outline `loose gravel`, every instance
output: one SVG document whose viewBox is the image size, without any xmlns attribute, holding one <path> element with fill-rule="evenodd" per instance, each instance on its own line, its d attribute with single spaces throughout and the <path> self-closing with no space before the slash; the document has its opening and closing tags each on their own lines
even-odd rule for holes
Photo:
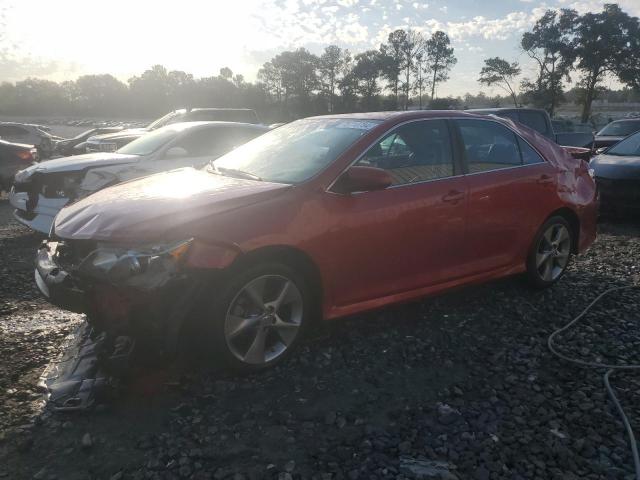
<svg viewBox="0 0 640 480">
<path fill-rule="evenodd" d="M 40 239 L 7 218 L 7 204 L 0 204 L 0 247 L 2 251 L 0 302 L 0 478 L 75 479 L 319 479 L 633 479 L 632 463 L 625 433 L 603 389 L 601 372 L 578 368 L 560 361 L 545 348 L 548 335 L 578 314 L 594 298 L 609 287 L 640 283 L 640 224 L 603 224 L 596 245 L 575 260 L 561 283 L 545 291 L 531 291 L 517 279 L 507 279 L 438 297 L 333 322 L 314 333 L 290 360 L 270 371 L 238 378 L 221 372 L 196 372 L 174 366 L 140 369 L 131 375 L 125 388 L 110 405 L 86 413 L 56 414 L 44 410 L 34 382 L 56 351 L 62 339 L 83 317 L 59 311 L 39 299 L 32 283 L 32 253 Z M 612 362 L 640 362 L 639 316 L 640 296 L 637 291 L 611 296 L 593 309 L 580 325 L 555 340 L 562 352 L 585 359 Z M 612 380 L 632 424 L 640 433 L 640 375 L 618 372 Z"/>
</svg>

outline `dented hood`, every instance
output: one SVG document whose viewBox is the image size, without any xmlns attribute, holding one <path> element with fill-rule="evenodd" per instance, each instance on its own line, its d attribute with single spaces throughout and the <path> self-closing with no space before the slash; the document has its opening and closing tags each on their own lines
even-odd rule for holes
<svg viewBox="0 0 640 480">
<path fill-rule="evenodd" d="M 124 164 L 136 162 L 139 158 L 138 156 L 113 153 L 100 152 L 60 158 L 41 162 L 33 165 L 19 172 L 16 176 L 17 183 L 24 183 L 35 173 L 47 174 L 51 173 L 72 172 L 81 171 L 87 168 L 99 167 L 118 164 Z"/>
<path fill-rule="evenodd" d="M 187 237 L 197 236 L 196 226 L 203 227 L 215 215 L 270 199 L 292 187 L 288 185 L 227 177 L 191 168 L 184 168 L 137 179 L 105 189 L 62 209 L 55 219 L 55 236 L 67 239 L 88 239 L 102 241 L 155 241 L 174 238 L 178 236 Z"/>
</svg>

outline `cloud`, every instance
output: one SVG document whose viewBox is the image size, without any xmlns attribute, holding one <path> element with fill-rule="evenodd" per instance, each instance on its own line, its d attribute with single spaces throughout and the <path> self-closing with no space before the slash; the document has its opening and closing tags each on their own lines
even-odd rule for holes
<svg viewBox="0 0 640 480">
<path fill-rule="evenodd" d="M 624 11 L 633 16 L 640 16 L 640 1 L 636 0 L 618 0 L 614 2 L 610 0 L 563 0 L 559 0 L 559 2 L 563 8 L 570 8 L 576 10 L 578 13 L 583 14 L 589 12 L 597 12 L 602 10 L 605 4 L 610 3 L 617 3 Z"/>
</svg>

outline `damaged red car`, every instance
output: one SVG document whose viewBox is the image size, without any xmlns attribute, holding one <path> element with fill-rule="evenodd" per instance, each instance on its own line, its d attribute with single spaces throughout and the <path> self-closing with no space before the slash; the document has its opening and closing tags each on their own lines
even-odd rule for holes
<svg viewBox="0 0 640 480">
<path fill-rule="evenodd" d="M 50 238 L 39 248 L 35 278 L 40 290 L 56 306 L 86 314 L 91 327 L 115 346 L 123 336 L 170 353 L 190 334 L 214 360 L 238 369 L 257 369 L 275 364 L 288 354 L 314 319 L 331 319 L 441 292 L 454 288 L 523 272 L 535 287 L 547 287 L 562 277 L 572 255 L 588 248 L 596 236 L 597 191 L 587 163 L 528 128 L 505 119 L 451 111 L 422 111 L 337 115 L 302 119 L 277 128 L 212 162 L 202 170 L 187 168 L 149 176 L 102 190 L 63 209 L 55 219 Z"/>
</svg>

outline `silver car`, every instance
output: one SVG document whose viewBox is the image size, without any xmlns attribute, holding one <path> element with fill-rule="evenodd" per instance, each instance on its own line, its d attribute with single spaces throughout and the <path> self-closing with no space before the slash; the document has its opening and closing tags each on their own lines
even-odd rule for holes
<svg viewBox="0 0 640 480">
<path fill-rule="evenodd" d="M 200 167 L 238 146 L 268 131 L 267 127 L 257 125 L 226 122 L 190 122 L 172 124 L 149 133 L 111 153 L 101 152 L 55 159 L 29 167 L 17 173 L 8 199 L 15 209 L 14 215 L 17 220 L 35 230 L 48 234 L 55 216 L 66 205 L 101 189 L 124 181 L 158 172 L 184 167 Z"/>
</svg>

